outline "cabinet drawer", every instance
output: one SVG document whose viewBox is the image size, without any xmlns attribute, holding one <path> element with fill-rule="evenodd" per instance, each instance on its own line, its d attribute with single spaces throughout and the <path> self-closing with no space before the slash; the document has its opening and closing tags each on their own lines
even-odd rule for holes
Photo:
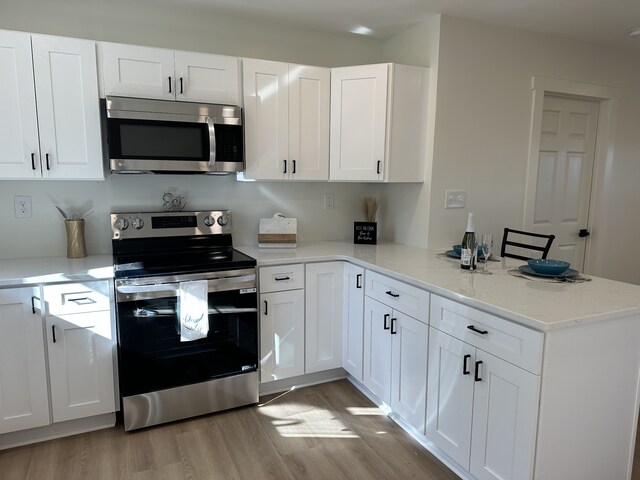
<svg viewBox="0 0 640 480">
<path fill-rule="evenodd" d="M 430 321 L 432 326 L 461 340 L 529 371 L 535 374 L 541 374 L 541 366 L 543 339 L 543 333 L 528 328 L 499 317 L 482 312 L 467 306 L 432 294 Z"/>
<path fill-rule="evenodd" d="M 272 267 L 264 267 L 259 269 L 260 292 L 264 293 L 304 288 L 304 269 L 303 264 L 294 264 Z"/>
<path fill-rule="evenodd" d="M 387 277 L 371 271 L 366 271 L 365 292 L 366 295 L 397 310 L 428 324 L 429 314 L 429 293 L 416 287 L 404 283 Z"/>
<path fill-rule="evenodd" d="M 110 310 L 110 304 L 109 281 L 92 282 L 48 285 L 43 286 L 44 293 L 44 297 L 47 307 L 47 313 L 51 315 L 61 315 L 97 311 Z"/>
</svg>

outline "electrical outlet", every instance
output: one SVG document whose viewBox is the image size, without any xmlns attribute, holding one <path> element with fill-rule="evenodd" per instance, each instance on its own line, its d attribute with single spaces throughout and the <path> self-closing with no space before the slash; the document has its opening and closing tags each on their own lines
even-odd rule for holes
<svg viewBox="0 0 640 480">
<path fill-rule="evenodd" d="M 464 208 L 466 199 L 466 190 L 445 190 L 445 208 Z"/>
<path fill-rule="evenodd" d="M 334 209 L 335 207 L 335 202 L 334 193 L 325 193 L 324 196 L 324 209 Z"/>
<path fill-rule="evenodd" d="M 32 218 L 32 204 L 30 196 L 14 196 L 14 209 L 16 218 Z"/>
</svg>

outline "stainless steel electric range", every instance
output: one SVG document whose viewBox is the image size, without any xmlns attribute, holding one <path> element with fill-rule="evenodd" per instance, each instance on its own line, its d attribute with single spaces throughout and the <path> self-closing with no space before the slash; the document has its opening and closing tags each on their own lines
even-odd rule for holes
<svg viewBox="0 0 640 480">
<path fill-rule="evenodd" d="M 232 248 L 231 211 L 208 211 L 202 212 L 155 213 L 119 213 L 111 215 L 112 239 L 116 292 L 120 390 L 125 431 L 258 402 L 258 322 L 255 260 Z M 185 340 L 180 310 L 186 303 L 185 288 L 197 284 L 201 287 L 203 312 L 208 312 L 208 318 L 201 316 L 208 331 L 204 337 L 194 340 Z"/>
</svg>

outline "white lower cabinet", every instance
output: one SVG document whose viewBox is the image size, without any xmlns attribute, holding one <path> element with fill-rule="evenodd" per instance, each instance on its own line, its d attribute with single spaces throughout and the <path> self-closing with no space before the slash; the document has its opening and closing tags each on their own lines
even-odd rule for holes
<svg viewBox="0 0 640 480">
<path fill-rule="evenodd" d="M 342 363 L 342 354 L 343 328 L 342 324 L 343 302 L 343 280 L 344 262 L 321 262 L 323 263 L 306 264 L 305 301 L 306 310 L 305 315 L 305 373 L 311 373 L 340 367 Z"/>
<path fill-rule="evenodd" d="M 63 421 L 115 411 L 113 367 L 113 340 L 111 330 L 110 311 L 100 311 L 57 316 L 46 315 L 51 394 L 53 421 Z"/>
<path fill-rule="evenodd" d="M 44 347 L 41 313 L 33 307 L 32 301 L 39 297 L 39 288 L 24 288 L 0 289 L 0 434 L 46 425 L 50 423 Z"/>
<path fill-rule="evenodd" d="M 536 337 L 527 339 L 528 330 L 508 322 L 461 306 L 455 303 L 432 295 L 431 323 L 444 327 L 447 332 L 430 327 L 426 437 L 478 480 L 516 480 L 533 478 L 533 468 L 540 382 L 540 376 L 488 353 L 472 343 L 482 344 L 492 349 L 512 344 L 501 330 L 501 322 L 510 332 L 509 340 L 520 335 L 529 346 L 520 348 L 525 351 L 535 350 L 536 345 L 541 351 L 541 344 L 536 344 Z M 453 312 L 457 312 L 457 327 L 463 326 L 464 330 L 454 328 Z M 464 341 L 453 336 L 456 332 L 466 336 Z"/>
<path fill-rule="evenodd" d="M 365 297 L 364 320 L 364 357 L 363 382 L 365 386 L 404 420 L 420 432 L 424 434 L 427 376 L 428 325 L 369 297 Z"/>
<path fill-rule="evenodd" d="M 364 269 L 349 263 L 345 263 L 344 268 L 343 319 L 343 340 L 342 367 L 359 382 L 363 382 L 363 347 L 364 325 Z"/>
<path fill-rule="evenodd" d="M 114 384 L 114 364 L 115 342 L 111 307 L 111 290 L 109 280 L 82 283 L 50 285 L 34 287 L 0 289 L 0 434 L 44 426 L 52 423 L 109 413 L 116 411 L 116 398 Z"/>
<path fill-rule="evenodd" d="M 305 331 L 304 264 L 291 264 L 271 267 L 263 267 L 259 269 L 260 303 L 260 379 L 262 383 L 279 380 L 304 374 L 305 368 Z"/>
<path fill-rule="evenodd" d="M 391 389 L 391 347 L 390 324 L 392 309 L 369 297 L 365 297 L 364 318 L 364 332 L 363 383 L 370 391 L 386 403 L 390 405 Z"/>
</svg>

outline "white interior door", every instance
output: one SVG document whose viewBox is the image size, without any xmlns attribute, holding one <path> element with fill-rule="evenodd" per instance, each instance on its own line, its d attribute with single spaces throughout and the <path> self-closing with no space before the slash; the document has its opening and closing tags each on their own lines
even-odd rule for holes
<svg viewBox="0 0 640 480">
<path fill-rule="evenodd" d="M 586 237 L 579 237 L 579 231 L 587 228 L 598 118 L 599 103 L 593 101 L 545 95 L 543 107 L 535 193 L 527 230 L 556 236 L 548 257 L 568 261 L 577 270 L 583 271 L 586 243 Z"/>
</svg>

